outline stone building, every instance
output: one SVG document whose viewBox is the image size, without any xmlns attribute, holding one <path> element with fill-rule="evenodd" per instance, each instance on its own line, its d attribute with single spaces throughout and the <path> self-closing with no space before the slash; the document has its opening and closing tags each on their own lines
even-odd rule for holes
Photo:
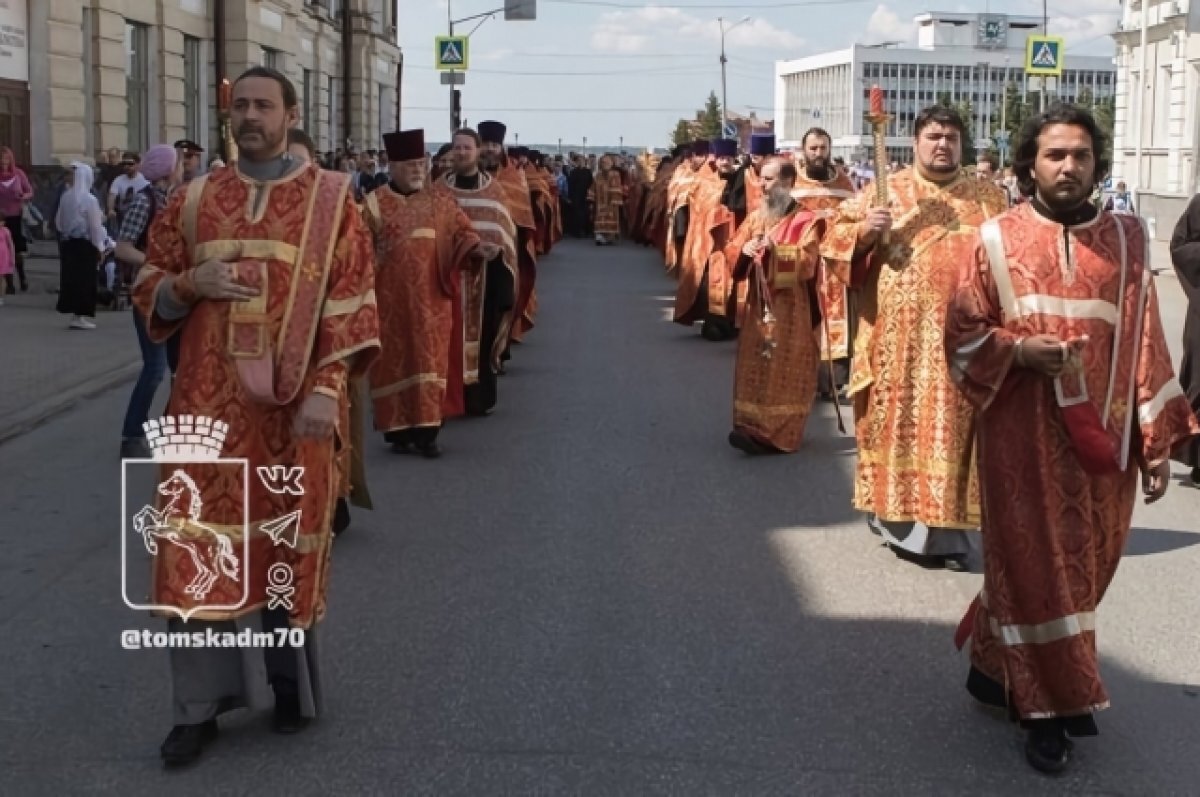
<svg viewBox="0 0 1200 797">
<path fill-rule="evenodd" d="M 36 168 L 63 165 L 74 159 L 93 161 L 110 148 L 142 150 L 153 144 L 191 138 L 205 146 L 210 156 L 220 152 L 216 87 L 224 76 L 231 80 L 251 65 L 269 65 L 290 76 L 300 96 L 302 123 L 321 149 L 378 147 L 382 133 L 394 129 L 399 52 L 396 32 L 398 0 L 0 0 L 0 143 L 13 147 L 19 162 Z"/>
<path fill-rule="evenodd" d="M 1113 184 L 1123 180 L 1134 193 L 1137 210 L 1146 219 L 1157 240 L 1169 240 L 1175 224 L 1194 192 L 1200 189 L 1200 0 L 1124 0 L 1122 17 L 1116 34 L 1118 74 L 1114 142 Z M 1145 48 L 1142 44 L 1143 2 L 1145 6 Z"/>
</svg>

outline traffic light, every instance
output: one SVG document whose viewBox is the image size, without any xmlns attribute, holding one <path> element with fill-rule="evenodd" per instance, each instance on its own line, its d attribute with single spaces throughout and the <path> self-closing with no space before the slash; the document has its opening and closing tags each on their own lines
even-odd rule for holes
<svg viewBox="0 0 1200 797">
<path fill-rule="evenodd" d="M 452 127 L 455 131 L 461 128 L 461 91 L 453 87 L 451 101 L 451 115 Z"/>
</svg>

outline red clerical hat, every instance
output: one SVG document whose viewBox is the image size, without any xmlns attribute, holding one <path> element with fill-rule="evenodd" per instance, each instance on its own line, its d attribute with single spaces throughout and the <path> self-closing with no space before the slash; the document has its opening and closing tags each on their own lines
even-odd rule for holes
<svg viewBox="0 0 1200 797">
<path fill-rule="evenodd" d="M 405 161 L 423 159 L 426 155 L 423 129 L 416 129 L 385 134 L 383 137 L 387 155 L 389 161 Z"/>
</svg>

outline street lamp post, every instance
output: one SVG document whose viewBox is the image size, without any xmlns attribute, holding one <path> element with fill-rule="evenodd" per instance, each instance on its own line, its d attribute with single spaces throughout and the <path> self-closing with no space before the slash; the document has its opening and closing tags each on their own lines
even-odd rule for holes
<svg viewBox="0 0 1200 797">
<path fill-rule="evenodd" d="M 720 57 L 722 89 L 722 127 L 721 136 L 724 137 L 724 129 L 729 119 L 728 113 L 726 68 L 727 60 L 725 49 L 725 38 L 727 33 L 740 25 L 750 21 L 752 17 L 746 16 L 726 29 L 724 18 L 718 18 L 721 35 L 721 52 Z"/>
</svg>

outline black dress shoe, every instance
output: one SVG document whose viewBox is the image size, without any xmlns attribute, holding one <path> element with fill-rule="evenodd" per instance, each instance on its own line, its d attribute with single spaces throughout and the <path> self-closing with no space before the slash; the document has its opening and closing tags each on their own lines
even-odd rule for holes
<svg viewBox="0 0 1200 797">
<path fill-rule="evenodd" d="M 441 451 L 436 441 L 425 446 L 418 448 L 422 456 L 428 459 L 435 459 L 441 457 Z"/>
<path fill-rule="evenodd" d="M 347 500 L 343 498 L 338 498 L 336 504 L 333 525 L 333 532 L 334 536 L 340 535 L 350 526 L 351 518 L 349 507 Z"/>
<path fill-rule="evenodd" d="M 1073 743 L 1069 740 L 1061 723 L 1056 720 L 1041 720 L 1033 724 L 1028 733 L 1025 749 L 1027 761 L 1035 769 L 1045 774 L 1056 775 L 1064 772 L 1070 762 Z"/>
<path fill-rule="evenodd" d="M 165 765 L 172 767 L 181 767 L 194 762 L 200 757 L 205 746 L 217 738 L 218 731 L 217 720 L 213 719 L 199 724 L 174 726 L 160 749 L 160 755 Z"/>
<path fill-rule="evenodd" d="M 273 721 L 273 728 L 275 732 L 282 734 L 293 734 L 301 732 L 309 725 L 310 719 L 301 715 L 299 696 L 276 693 L 276 700 Z"/>
<path fill-rule="evenodd" d="M 969 573 L 970 571 L 968 556 L 964 554 L 958 554 L 954 555 L 948 555 L 944 557 L 944 568 L 949 571 L 960 573 Z"/>
<path fill-rule="evenodd" d="M 730 445 L 748 455 L 752 456 L 769 454 L 771 451 L 743 432 L 736 430 L 730 432 L 728 439 Z"/>
</svg>

